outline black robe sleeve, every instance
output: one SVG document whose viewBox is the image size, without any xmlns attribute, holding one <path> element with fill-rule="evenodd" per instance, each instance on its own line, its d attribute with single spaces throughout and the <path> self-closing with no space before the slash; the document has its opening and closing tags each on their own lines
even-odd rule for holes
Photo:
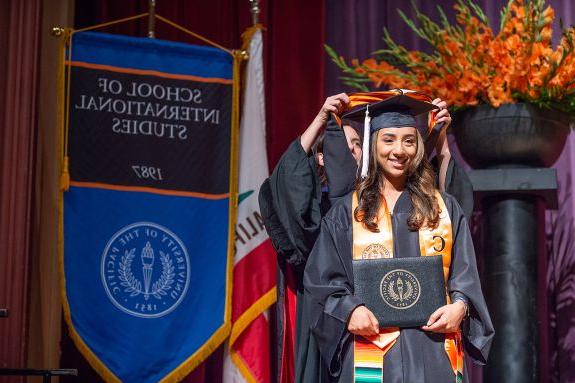
<svg viewBox="0 0 575 383">
<path fill-rule="evenodd" d="M 457 161 L 451 158 L 447 170 L 445 184 L 445 191 L 455 197 L 455 198 L 461 207 L 466 218 L 470 219 L 473 212 L 474 203 L 473 186 L 465 170 L 459 165 Z"/>
<path fill-rule="evenodd" d="M 317 173 L 316 164 L 313 155 L 305 153 L 298 137 L 290 146 L 280 160 L 269 179 L 268 198 L 271 197 L 271 205 L 276 215 L 275 219 L 283 226 L 284 231 L 292 246 L 292 250 L 283 253 L 290 255 L 285 262 L 295 265 L 301 265 L 305 263 L 319 233 L 321 218 L 321 187 Z"/>
<path fill-rule="evenodd" d="M 326 176 L 328 181 L 328 195 L 332 203 L 352 191 L 357 177 L 358 165 L 350 150 L 343 129 L 338 126 L 331 116 L 327 126 L 324 137 L 323 146 L 323 152 Z"/>
<path fill-rule="evenodd" d="M 287 232 L 283 226 L 273 206 L 273 198 L 270 187 L 270 180 L 268 177 L 264 182 L 260 188 L 259 199 L 260 212 L 267 232 L 272 242 L 272 244 L 279 258 L 285 261 L 295 262 L 298 258 L 298 254 L 289 237 Z"/>
<path fill-rule="evenodd" d="M 475 253 L 470 232 L 467 221 L 462 209 L 452 195 L 443 195 L 452 220 L 453 236 L 453 244 L 450 277 L 448 281 L 448 287 L 452 301 L 462 294 L 467 302 L 469 310 L 469 316 L 462 322 L 462 329 L 465 351 L 477 364 L 485 365 L 494 334 L 494 330 L 482 291 L 477 268 Z"/>
<path fill-rule="evenodd" d="M 320 234 L 306 266 L 304 277 L 304 286 L 308 307 L 311 311 L 311 331 L 321 352 L 321 357 L 331 376 L 336 378 L 341 372 L 343 360 L 342 350 L 349 337 L 347 326 L 348 319 L 354 309 L 363 303 L 359 298 L 353 295 L 351 260 L 351 230 L 349 222 L 349 208 L 343 203 L 337 203 L 322 221 Z M 349 197 L 345 197 L 341 202 L 348 202 Z"/>
</svg>

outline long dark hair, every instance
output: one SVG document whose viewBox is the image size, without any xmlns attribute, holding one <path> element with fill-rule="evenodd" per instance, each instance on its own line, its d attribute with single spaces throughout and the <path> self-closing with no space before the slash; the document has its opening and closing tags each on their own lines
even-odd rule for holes
<svg viewBox="0 0 575 383">
<path fill-rule="evenodd" d="M 328 180 L 327 179 L 327 175 L 325 171 L 325 166 L 319 165 L 319 155 L 323 155 L 323 147 L 325 132 L 322 132 L 316 140 L 312 147 L 312 152 L 315 158 L 316 162 L 316 167 L 320 181 L 320 184 L 323 186 L 327 185 Z"/>
<path fill-rule="evenodd" d="M 410 230 L 416 231 L 425 225 L 430 228 L 436 228 L 438 224 L 440 209 L 435 193 L 435 173 L 426 157 L 423 141 L 416 129 L 417 143 L 417 149 L 416 154 L 407 172 L 406 188 L 409 194 L 413 206 L 413 210 L 407 221 L 408 226 Z M 379 130 L 371 134 L 370 150 L 371 156 L 367 176 L 358 182 L 355 189 L 358 194 L 358 205 L 354 212 L 355 220 L 364 224 L 369 231 L 379 232 L 377 221 L 378 214 L 382 199 L 381 191 L 384 184 L 384 174 L 378 163 L 376 150 Z"/>
</svg>

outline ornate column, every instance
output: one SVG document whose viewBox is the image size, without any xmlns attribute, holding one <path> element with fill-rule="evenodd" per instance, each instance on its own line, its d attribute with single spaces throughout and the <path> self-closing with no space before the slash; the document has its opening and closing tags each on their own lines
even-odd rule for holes
<svg viewBox="0 0 575 383">
<path fill-rule="evenodd" d="M 544 265 L 538 265 L 539 254 L 544 239 L 541 225 L 544 220 L 545 202 L 550 209 L 557 209 L 557 182 L 555 169 L 537 168 L 490 169 L 474 170 L 470 172 L 470 177 L 481 200 L 483 215 L 483 258 L 485 266 L 483 287 L 496 333 L 487 365 L 484 369 L 484 382 L 497 382 L 502 381 L 518 383 L 537 382 L 539 377 L 539 367 L 538 352 L 539 346 L 538 303 L 538 272 L 545 273 Z"/>
<path fill-rule="evenodd" d="M 483 216 L 483 244 L 484 280 L 483 287 L 495 330 L 495 335 L 488 363 L 484 370 L 484 382 L 534 383 L 539 380 L 540 370 L 539 350 L 541 325 L 538 316 L 538 305 L 546 305 L 539 292 L 546 287 L 540 284 L 546 274 L 544 256 L 544 208 L 557 209 L 557 179 L 555 170 L 549 168 L 561 154 L 569 131 L 569 117 L 558 110 L 540 109 L 531 103 L 503 104 L 499 108 L 483 105 L 458 113 L 454 131 L 458 146 L 467 162 L 475 169 L 469 173 L 476 193 L 481 201 Z"/>
</svg>

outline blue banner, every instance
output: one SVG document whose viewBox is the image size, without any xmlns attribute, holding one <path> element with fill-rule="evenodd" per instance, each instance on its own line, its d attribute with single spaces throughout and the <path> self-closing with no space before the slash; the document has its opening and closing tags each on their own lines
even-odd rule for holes
<svg viewBox="0 0 575 383">
<path fill-rule="evenodd" d="M 63 194 L 63 277 L 65 314 L 73 340 L 95 369 L 108 381 L 140 382 L 177 381 L 187 374 L 224 340 L 229 331 L 229 312 L 231 253 L 228 247 L 230 218 L 230 175 L 232 120 L 233 59 L 229 53 L 216 49 L 149 39 L 84 32 L 73 35 L 69 58 L 68 139 L 70 186 Z"/>
</svg>

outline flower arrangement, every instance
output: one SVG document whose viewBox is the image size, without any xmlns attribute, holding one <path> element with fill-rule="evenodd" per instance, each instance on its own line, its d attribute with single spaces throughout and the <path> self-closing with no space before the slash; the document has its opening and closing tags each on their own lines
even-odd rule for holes
<svg viewBox="0 0 575 383">
<path fill-rule="evenodd" d="M 410 51 L 393 40 L 388 30 L 384 30 L 384 40 L 386 47 L 373 53 L 373 57 L 360 62 L 355 58 L 350 65 L 330 47 L 326 46 L 327 53 L 344 74 L 343 79 L 344 83 L 364 91 L 369 90 L 367 84 L 371 83 L 375 88 L 381 87 L 417 89 L 430 94 L 435 94 L 457 108 L 471 106 L 483 103 L 497 107 L 506 103 L 526 102 L 575 115 L 575 28 L 562 29 L 562 39 L 554 50 L 552 44 L 552 26 L 555 11 L 549 6 L 545 7 L 545 0 L 510 0 L 501 12 L 499 32 L 495 35 L 484 12 L 471 0 L 456 0 L 454 7 L 456 11 L 456 25 L 450 24 L 443 10 L 439 7 L 440 25 L 422 14 L 412 2 L 418 25 L 399 10 L 401 17 L 418 36 L 431 44 L 433 51 L 429 54 L 419 51 Z"/>
</svg>

